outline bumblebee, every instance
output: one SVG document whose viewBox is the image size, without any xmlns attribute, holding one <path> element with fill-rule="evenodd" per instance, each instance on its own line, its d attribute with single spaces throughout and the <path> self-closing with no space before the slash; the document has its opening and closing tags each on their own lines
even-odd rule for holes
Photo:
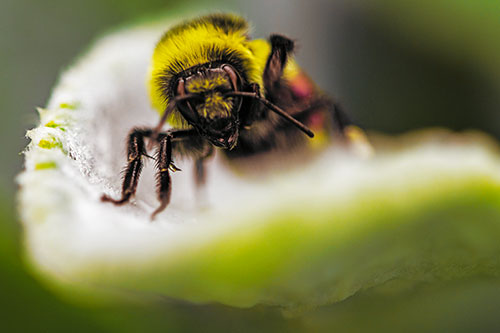
<svg viewBox="0 0 500 333">
<path fill-rule="evenodd" d="M 321 92 L 293 60 L 294 41 L 282 35 L 271 35 L 268 40 L 249 38 L 249 24 L 242 17 L 232 14 L 212 14 L 184 22 L 168 30 L 157 44 L 153 54 L 148 81 L 152 105 L 162 115 L 156 128 L 135 128 L 130 132 L 127 143 L 128 161 L 124 175 L 121 199 L 114 199 L 104 194 L 101 200 L 120 205 L 126 203 L 136 192 L 138 181 L 148 149 L 157 146 L 157 190 L 160 206 L 152 213 L 152 219 L 169 205 L 171 193 L 171 172 L 179 170 L 173 162 L 173 155 L 187 156 L 195 160 L 195 182 L 199 185 L 205 181 L 204 161 L 213 153 L 215 146 L 230 159 L 253 156 L 266 152 L 290 151 L 293 147 L 304 145 L 308 137 L 314 137 L 313 130 L 330 135 L 344 135 L 348 120 L 333 102 Z M 164 123 L 170 123 L 171 129 L 163 130 Z M 149 139 L 149 145 L 145 145 L 145 139 Z"/>
</svg>

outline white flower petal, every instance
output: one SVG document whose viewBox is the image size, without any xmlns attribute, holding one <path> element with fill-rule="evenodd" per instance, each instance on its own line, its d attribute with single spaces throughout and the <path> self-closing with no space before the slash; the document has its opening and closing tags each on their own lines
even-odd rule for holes
<svg viewBox="0 0 500 333">
<path fill-rule="evenodd" d="M 345 151 L 327 150 L 307 164 L 293 166 L 258 175 L 247 175 L 236 172 L 218 156 L 208 167 L 208 180 L 203 205 L 197 198 L 192 179 L 191 160 L 175 161 L 183 171 L 173 174 L 173 194 L 170 206 L 152 223 L 148 217 L 158 204 L 155 193 L 152 163 L 144 170 L 136 198 L 128 205 L 117 207 L 99 200 L 104 192 L 118 197 L 120 189 L 120 173 L 125 163 L 124 143 L 128 131 L 135 126 L 156 124 L 157 116 L 149 105 L 145 82 L 150 55 L 165 26 L 151 25 L 123 30 L 101 39 L 88 54 L 63 75 L 46 109 L 40 111 L 40 126 L 28 132 L 31 142 L 26 152 L 26 169 L 20 176 L 20 209 L 25 229 L 28 253 L 35 266 L 46 275 L 76 285 L 95 285 L 139 291 L 151 291 L 196 302 L 218 302 L 238 306 L 250 306 L 261 303 L 297 308 L 324 304 L 342 300 L 358 291 L 396 279 L 422 281 L 453 278 L 480 273 L 497 274 L 500 230 L 500 166 L 498 156 L 484 140 L 472 135 L 454 135 L 440 131 L 430 135 L 419 134 L 415 140 L 396 139 L 400 146 L 379 152 L 373 159 L 361 159 Z"/>
</svg>

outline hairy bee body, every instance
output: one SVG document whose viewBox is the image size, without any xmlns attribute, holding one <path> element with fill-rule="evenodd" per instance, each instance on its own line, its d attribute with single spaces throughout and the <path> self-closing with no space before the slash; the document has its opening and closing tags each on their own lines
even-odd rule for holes
<svg viewBox="0 0 500 333">
<path fill-rule="evenodd" d="M 304 111 L 315 103 L 324 108 L 325 104 L 318 100 L 323 97 L 310 79 L 299 67 L 291 56 L 287 58 L 279 79 L 279 83 L 275 83 L 273 89 L 268 89 L 264 83 L 265 70 L 272 48 L 270 41 L 261 39 L 249 39 L 249 24 L 241 17 L 229 14 L 214 14 L 183 23 L 166 32 L 157 45 L 154 52 L 149 79 L 149 90 L 153 106 L 160 114 L 164 112 L 173 95 L 175 80 L 181 76 L 196 72 L 201 68 L 227 63 L 231 64 L 247 85 L 255 84 L 261 87 L 261 95 L 274 103 L 302 122 L 309 123 L 317 131 L 330 126 L 326 119 L 321 121 L 317 118 L 325 118 Z M 224 152 L 231 156 L 241 156 L 276 148 L 289 149 L 293 146 L 306 141 L 293 125 L 259 104 L 248 101 L 242 105 L 241 114 L 253 113 L 246 123 L 242 122 L 237 145 L 230 150 Z M 166 120 L 173 128 L 187 128 L 191 126 L 175 108 Z M 210 109 L 215 113 L 230 109 L 231 105 L 222 101 Z M 212 81 L 208 78 L 201 78 L 199 84 L 210 88 Z M 209 117 L 210 113 L 203 116 Z"/>
<path fill-rule="evenodd" d="M 292 57 L 293 41 L 283 36 L 273 34 L 268 40 L 250 39 L 248 23 L 241 17 L 231 14 L 213 14 L 184 22 L 168 30 L 158 43 L 154 51 L 148 81 L 152 106 L 162 115 L 158 126 L 153 129 L 134 129 L 129 136 L 128 149 L 129 160 L 123 184 L 121 200 L 115 200 L 104 195 L 103 200 L 119 204 L 126 203 L 135 192 L 146 149 L 143 141 L 146 137 L 154 144 L 158 144 L 158 194 L 161 206 L 153 213 L 153 217 L 165 208 L 170 200 L 171 184 L 169 171 L 177 170 L 172 160 L 172 155 L 179 154 L 194 158 L 196 167 L 195 181 L 200 185 L 204 180 L 203 162 L 212 152 L 214 147 L 218 147 L 229 159 L 252 156 L 271 151 L 290 151 L 311 141 L 299 131 L 313 138 L 312 130 L 322 138 L 337 134 L 343 135 L 345 120 L 330 99 L 323 94 L 300 68 Z M 165 122 L 169 123 L 171 128 L 163 132 Z"/>
</svg>

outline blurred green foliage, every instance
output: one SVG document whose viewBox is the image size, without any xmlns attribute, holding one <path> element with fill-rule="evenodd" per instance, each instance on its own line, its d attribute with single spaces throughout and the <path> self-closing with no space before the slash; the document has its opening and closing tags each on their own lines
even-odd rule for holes
<svg viewBox="0 0 500 333">
<path fill-rule="evenodd" d="M 358 0 L 356 12 L 347 14 L 336 53 L 340 56 L 334 66 L 338 84 L 338 95 L 358 121 L 369 128 L 394 133 L 422 127 L 441 126 L 457 130 L 475 128 L 500 137 L 500 97 L 500 85 L 499 81 L 500 61 L 498 40 L 500 9 L 497 1 L 484 0 L 474 1 L 432 0 L 418 1 L 398 1 L 394 0 L 372 1 Z"/>
<path fill-rule="evenodd" d="M 369 4 L 376 12 L 373 17 L 378 20 L 388 34 L 392 34 L 403 39 L 413 47 L 426 49 L 459 65 L 466 66 L 479 71 L 500 83 L 500 43 L 497 38 L 500 30 L 500 2 L 493 0 L 478 0 L 474 1 L 460 0 L 432 0 L 410 1 L 384 0 Z"/>
</svg>

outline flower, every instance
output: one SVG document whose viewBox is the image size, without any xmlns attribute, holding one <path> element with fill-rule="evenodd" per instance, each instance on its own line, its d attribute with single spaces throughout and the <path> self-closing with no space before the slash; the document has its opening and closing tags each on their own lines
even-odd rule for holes
<svg viewBox="0 0 500 333">
<path fill-rule="evenodd" d="M 157 294 L 198 303 L 216 302 L 237 307 L 249 307 L 261 304 L 278 306 L 292 313 L 341 301 L 361 291 L 386 287 L 393 289 L 401 280 L 410 285 L 454 280 L 482 275 L 497 277 L 500 270 L 498 261 L 500 229 L 500 163 L 495 144 L 478 133 L 454 134 L 443 130 L 423 131 L 403 137 L 373 139 L 378 149 L 376 157 L 364 159 L 342 149 L 327 149 L 306 163 L 256 175 L 239 173 L 219 157 L 208 167 L 209 177 L 202 205 L 193 190 L 189 161 L 175 161 L 184 171 L 174 174 L 172 205 L 153 222 L 148 219 L 156 204 L 152 169 L 145 168 L 136 200 L 119 208 L 99 200 L 104 192 L 118 195 L 120 186 L 120 168 L 125 164 L 124 140 L 131 127 L 155 123 L 156 117 L 149 105 L 144 80 L 154 43 L 165 26 L 149 25 L 123 30 L 103 38 L 61 78 L 46 109 L 40 109 L 40 125 L 27 133 L 31 141 L 26 151 L 26 170 L 19 176 L 21 217 L 25 228 L 25 242 L 30 260 L 44 276 L 78 287 L 95 287 Z"/>
</svg>

